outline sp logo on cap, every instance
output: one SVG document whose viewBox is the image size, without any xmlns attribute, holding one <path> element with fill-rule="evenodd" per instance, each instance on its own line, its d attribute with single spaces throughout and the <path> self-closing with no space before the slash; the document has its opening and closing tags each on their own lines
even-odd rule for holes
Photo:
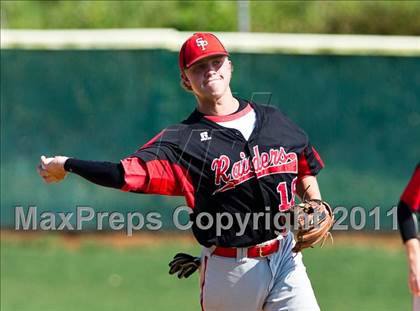
<svg viewBox="0 0 420 311">
<path fill-rule="evenodd" d="M 225 48 L 216 36 L 210 33 L 195 33 L 187 39 L 182 46 L 179 53 L 179 67 L 181 72 L 182 72 L 196 62 L 204 58 L 209 56 L 222 55 L 229 55 Z"/>
<path fill-rule="evenodd" d="M 204 51 L 205 50 L 207 45 L 208 45 L 208 41 L 204 40 L 204 39 L 200 37 L 196 39 L 197 48 L 198 47 L 202 47 L 200 48 Z"/>
</svg>

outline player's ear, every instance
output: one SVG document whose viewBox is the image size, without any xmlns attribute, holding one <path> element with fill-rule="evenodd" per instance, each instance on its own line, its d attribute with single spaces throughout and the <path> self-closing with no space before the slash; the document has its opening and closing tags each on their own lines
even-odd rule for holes
<svg viewBox="0 0 420 311">
<path fill-rule="evenodd" d="M 229 64 L 230 64 L 231 70 L 232 73 L 234 71 L 234 67 L 232 62 L 229 58 L 228 60 Z"/>
<path fill-rule="evenodd" d="M 191 83 L 190 82 L 188 78 L 183 71 L 181 74 L 181 87 L 185 89 L 187 91 L 192 91 Z"/>
</svg>

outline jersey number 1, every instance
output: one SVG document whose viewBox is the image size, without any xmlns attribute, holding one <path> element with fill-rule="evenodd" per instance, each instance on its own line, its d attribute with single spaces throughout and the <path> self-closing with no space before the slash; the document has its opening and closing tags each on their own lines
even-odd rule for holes
<svg viewBox="0 0 420 311">
<path fill-rule="evenodd" d="M 295 201 L 296 187 L 297 177 L 296 177 L 292 180 L 291 185 L 291 191 L 292 193 L 290 201 L 288 199 L 288 194 L 287 185 L 285 181 L 279 183 L 276 190 L 280 195 L 280 199 L 279 210 L 281 211 L 285 211 L 289 209 L 290 207 L 295 205 Z"/>
</svg>

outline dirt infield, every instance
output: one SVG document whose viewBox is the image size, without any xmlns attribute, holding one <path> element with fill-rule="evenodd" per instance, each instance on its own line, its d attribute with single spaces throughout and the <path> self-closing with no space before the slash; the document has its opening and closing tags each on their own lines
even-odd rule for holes
<svg viewBox="0 0 420 311">
<path fill-rule="evenodd" d="M 34 241 L 46 238 L 52 238 L 66 247 L 72 249 L 77 249 L 84 243 L 89 242 L 93 242 L 100 245 L 109 246 L 117 248 L 142 247 L 149 247 L 158 244 L 164 244 L 193 245 L 197 243 L 191 234 L 172 232 L 139 232 L 130 237 L 121 232 L 89 233 L 72 233 L 40 232 L 36 231 L 26 232 L 10 230 L 1 230 L 1 241 Z M 334 242 L 326 241 L 325 247 L 333 247 L 333 245 L 345 245 L 351 247 L 377 247 L 392 250 L 403 250 L 403 246 L 399 234 L 395 233 L 361 232 L 333 232 Z"/>
</svg>

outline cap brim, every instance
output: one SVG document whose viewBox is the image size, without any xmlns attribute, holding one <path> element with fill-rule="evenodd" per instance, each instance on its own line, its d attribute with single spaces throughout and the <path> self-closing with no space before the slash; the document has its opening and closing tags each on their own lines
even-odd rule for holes
<svg viewBox="0 0 420 311">
<path fill-rule="evenodd" d="M 187 64 L 185 68 L 188 68 L 198 61 L 208 57 L 214 56 L 218 55 L 229 56 L 229 53 L 227 52 L 223 52 L 219 51 L 217 52 L 213 52 L 203 55 L 202 55 L 198 57 L 193 61 Z"/>
</svg>

